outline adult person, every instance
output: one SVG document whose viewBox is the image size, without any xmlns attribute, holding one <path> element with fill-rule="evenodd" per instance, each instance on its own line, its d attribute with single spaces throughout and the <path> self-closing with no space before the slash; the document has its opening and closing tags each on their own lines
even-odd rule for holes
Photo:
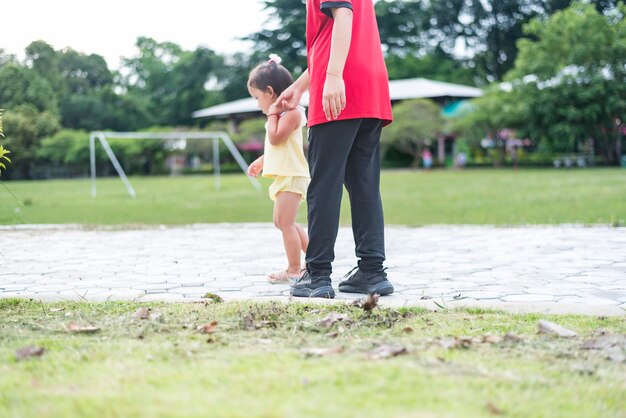
<svg viewBox="0 0 626 418">
<path fill-rule="evenodd" d="M 352 225 L 358 264 L 339 285 L 339 290 L 344 292 L 386 295 L 393 293 L 393 286 L 388 280 L 383 264 L 385 259 L 383 211 L 379 188 L 380 178 L 380 137 L 382 128 L 392 121 L 388 76 L 385 64 L 372 0 L 349 0 L 341 1 L 307 0 L 307 15 L 306 30 L 308 67 L 298 79 L 278 97 L 277 101 L 284 109 L 297 106 L 303 93 L 308 89 L 310 94 L 308 119 L 309 133 L 308 161 L 311 177 L 307 195 L 309 244 L 306 254 L 306 273 L 291 286 L 292 296 L 333 298 L 335 294 L 331 284 L 332 263 L 334 259 L 334 249 L 339 223 L 342 188 L 345 183 L 351 203 Z"/>
</svg>

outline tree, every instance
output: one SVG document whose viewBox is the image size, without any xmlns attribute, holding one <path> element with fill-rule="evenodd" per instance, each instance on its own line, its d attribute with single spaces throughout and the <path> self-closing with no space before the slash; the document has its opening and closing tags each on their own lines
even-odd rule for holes
<svg viewBox="0 0 626 418">
<path fill-rule="evenodd" d="M 6 156 L 11 152 L 9 150 L 4 148 L 3 145 L 0 145 L 0 175 L 4 169 L 5 171 L 6 169 L 6 163 L 10 163 L 10 159 Z M 4 138 L 4 134 L 2 117 L 2 113 L 5 109 L 0 109 L 0 138 Z"/>
<path fill-rule="evenodd" d="M 13 109 L 19 105 L 28 104 L 34 106 L 37 110 L 42 112 L 46 111 L 54 115 L 58 114 L 58 110 L 57 97 L 50 84 L 35 71 L 19 64 L 13 63 L 9 63 L 0 67 L 0 102 L 4 108 Z"/>
<path fill-rule="evenodd" d="M 230 101 L 237 100 L 242 98 L 249 97 L 249 93 L 247 89 L 247 82 L 249 73 L 258 63 L 254 56 L 243 53 L 237 53 L 225 58 L 225 64 L 217 70 L 216 76 L 221 81 L 221 93 L 224 101 Z"/>
<path fill-rule="evenodd" d="M 429 48 L 428 41 L 425 30 L 428 23 L 428 19 L 425 2 L 405 0 L 392 0 L 390 1 L 379 1 L 375 3 L 375 8 L 381 41 L 387 56 L 405 57 L 409 55 Z"/>
<path fill-rule="evenodd" d="M 386 61 L 390 80 L 409 78 L 420 77 L 447 82 L 469 85 L 474 84 L 475 75 L 475 71 L 469 68 L 465 68 L 458 60 L 450 56 L 440 49 L 437 49 L 433 52 L 421 57 L 411 54 L 403 56 L 392 54 L 387 54 Z"/>
<path fill-rule="evenodd" d="M 65 94 L 59 98 L 59 106 L 62 125 L 67 128 L 76 129 L 95 130 L 112 128 L 104 122 L 111 119 L 113 110 L 112 103 L 103 100 L 108 97 L 115 100 L 114 96 L 107 96 L 103 92 L 113 90 L 114 75 L 109 69 L 103 57 L 95 54 L 88 55 L 80 53 L 68 48 L 60 52 L 58 67 L 63 78 Z"/>
<path fill-rule="evenodd" d="M 24 104 L 12 108 L 6 113 L 4 122 L 8 132 L 10 132 L 6 139 L 7 146 L 11 149 L 13 154 L 19 157 L 18 159 L 13 161 L 10 176 L 14 170 L 19 173 L 20 177 L 28 179 L 32 178 L 37 149 L 40 147 L 41 140 L 46 137 L 54 134 L 60 128 L 57 116 L 48 111 L 40 112 L 35 106 Z"/>
<path fill-rule="evenodd" d="M 483 96 L 472 100 L 468 111 L 464 112 L 452 121 L 451 128 L 456 134 L 458 139 L 462 140 L 475 149 L 481 148 L 481 141 L 486 138 L 491 140 L 493 145 L 488 152 L 495 167 L 499 167 L 504 163 L 506 155 L 506 139 L 500 137 L 500 133 L 511 128 L 524 126 L 523 115 L 526 107 L 525 103 L 509 92 L 504 90 L 498 85 L 493 85 L 485 91 Z"/>
<path fill-rule="evenodd" d="M 410 155 L 413 160 L 412 166 L 417 168 L 421 154 L 425 147 L 430 146 L 436 139 L 443 127 L 444 121 L 441 115 L 441 109 L 433 101 L 422 99 L 415 99 L 402 102 L 394 107 L 394 123 L 384 129 L 381 140 L 384 146 L 392 147 L 403 153 Z"/>
<path fill-rule="evenodd" d="M 471 65 L 475 67 L 480 79 L 488 81 L 501 81 L 506 73 L 513 67 L 517 54 L 517 41 L 524 37 L 523 26 L 535 17 L 545 18 L 558 11 L 567 8 L 573 0 L 443 0 L 441 1 L 431 1 L 427 11 L 428 37 L 432 43 L 437 45 L 450 54 L 455 54 L 461 45 L 465 48 Z M 620 0 L 600 0 L 593 2 L 598 12 L 607 13 L 616 8 Z"/>
<path fill-rule="evenodd" d="M 621 153 L 621 134 L 626 113 L 626 24 L 625 20 L 626 6 L 622 5 L 613 13 L 605 15 L 599 13 L 593 5 L 580 2 L 563 11 L 556 13 L 547 20 L 535 19 L 526 28 L 526 33 L 533 38 L 521 40 L 519 44 L 519 55 L 515 68 L 507 77 L 513 88 L 512 95 L 525 104 L 523 118 L 525 122 L 521 127 L 530 136 L 546 142 L 555 150 L 575 150 L 577 143 L 592 137 L 597 149 L 607 163 L 616 163 Z"/>
<path fill-rule="evenodd" d="M 120 83 L 130 97 L 144 99 L 152 116 L 149 124 L 155 123 L 162 125 L 187 125 L 192 123 L 191 113 L 204 105 L 208 93 L 205 88 L 205 84 L 221 63 L 219 57 L 211 50 L 204 48 L 199 48 L 194 51 L 185 51 L 179 46 L 170 42 L 164 42 L 160 43 L 151 38 L 141 37 L 137 40 L 137 46 L 139 53 L 136 57 L 123 59 L 123 64 L 129 72 L 120 78 Z"/>
<path fill-rule="evenodd" d="M 232 136 L 233 141 L 238 143 L 252 140 L 256 140 L 261 142 L 264 140 L 266 131 L 265 126 L 268 120 L 264 117 L 256 118 L 248 119 L 244 121 L 239 125 L 238 132 Z"/>
<path fill-rule="evenodd" d="M 248 35 L 245 39 L 250 40 L 255 44 L 252 62 L 267 60 L 271 53 L 278 54 L 283 60 L 282 64 L 295 75 L 299 75 L 307 68 L 305 27 L 306 23 L 306 0 L 263 0 L 264 8 L 270 12 L 270 17 L 265 25 L 276 27 L 276 29 L 263 29 L 259 32 Z"/>
<path fill-rule="evenodd" d="M 41 40 L 30 43 L 26 48 L 26 53 L 25 64 L 35 72 L 42 78 L 46 80 L 53 90 L 57 93 L 57 97 L 64 96 L 66 87 L 59 67 L 60 55 L 52 46 Z"/>
</svg>

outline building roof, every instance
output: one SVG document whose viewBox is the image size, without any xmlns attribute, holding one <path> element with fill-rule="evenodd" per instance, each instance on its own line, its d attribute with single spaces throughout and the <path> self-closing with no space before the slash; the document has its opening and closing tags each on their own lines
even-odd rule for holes
<svg viewBox="0 0 626 418">
<path fill-rule="evenodd" d="M 443 98 L 447 97 L 456 98 L 472 98 L 482 96 L 482 91 L 478 88 L 462 85 L 420 78 L 395 80 L 389 82 L 390 96 L 392 101 L 420 98 Z"/>
<path fill-rule="evenodd" d="M 391 101 L 394 101 L 419 98 L 470 98 L 477 97 L 482 95 L 482 91 L 478 88 L 462 85 L 431 80 L 422 78 L 416 78 L 412 79 L 392 80 L 389 83 Z M 193 112 L 192 117 L 197 118 L 209 117 L 222 118 L 243 114 L 260 112 L 256 102 L 253 98 L 246 98 L 210 107 Z M 302 97 L 300 104 L 304 106 L 308 106 L 309 98 L 307 91 Z"/>
</svg>

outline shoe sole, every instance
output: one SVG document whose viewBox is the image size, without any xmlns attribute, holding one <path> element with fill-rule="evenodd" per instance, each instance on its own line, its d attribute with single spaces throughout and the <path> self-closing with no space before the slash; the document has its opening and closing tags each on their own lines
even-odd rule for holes
<svg viewBox="0 0 626 418">
<path fill-rule="evenodd" d="M 335 293 L 331 286 L 322 286 L 322 287 L 315 289 L 299 288 L 301 289 L 291 289 L 290 294 L 295 297 L 321 298 L 327 298 L 332 299 L 335 297 Z"/>
<path fill-rule="evenodd" d="M 390 295 L 395 291 L 392 284 L 388 282 L 383 282 L 366 288 L 349 285 L 339 285 L 339 291 L 346 293 L 374 294 L 382 296 Z"/>
</svg>

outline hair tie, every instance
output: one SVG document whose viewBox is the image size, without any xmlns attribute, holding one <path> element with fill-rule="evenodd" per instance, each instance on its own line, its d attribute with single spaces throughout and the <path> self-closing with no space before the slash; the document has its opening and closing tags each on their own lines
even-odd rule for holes
<svg viewBox="0 0 626 418">
<path fill-rule="evenodd" d="M 270 53 L 268 62 L 273 62 L 278 65 L 280 65 L 282 61 L 282 59 L 276 54 L 271 54 Z"/>
</svg>

